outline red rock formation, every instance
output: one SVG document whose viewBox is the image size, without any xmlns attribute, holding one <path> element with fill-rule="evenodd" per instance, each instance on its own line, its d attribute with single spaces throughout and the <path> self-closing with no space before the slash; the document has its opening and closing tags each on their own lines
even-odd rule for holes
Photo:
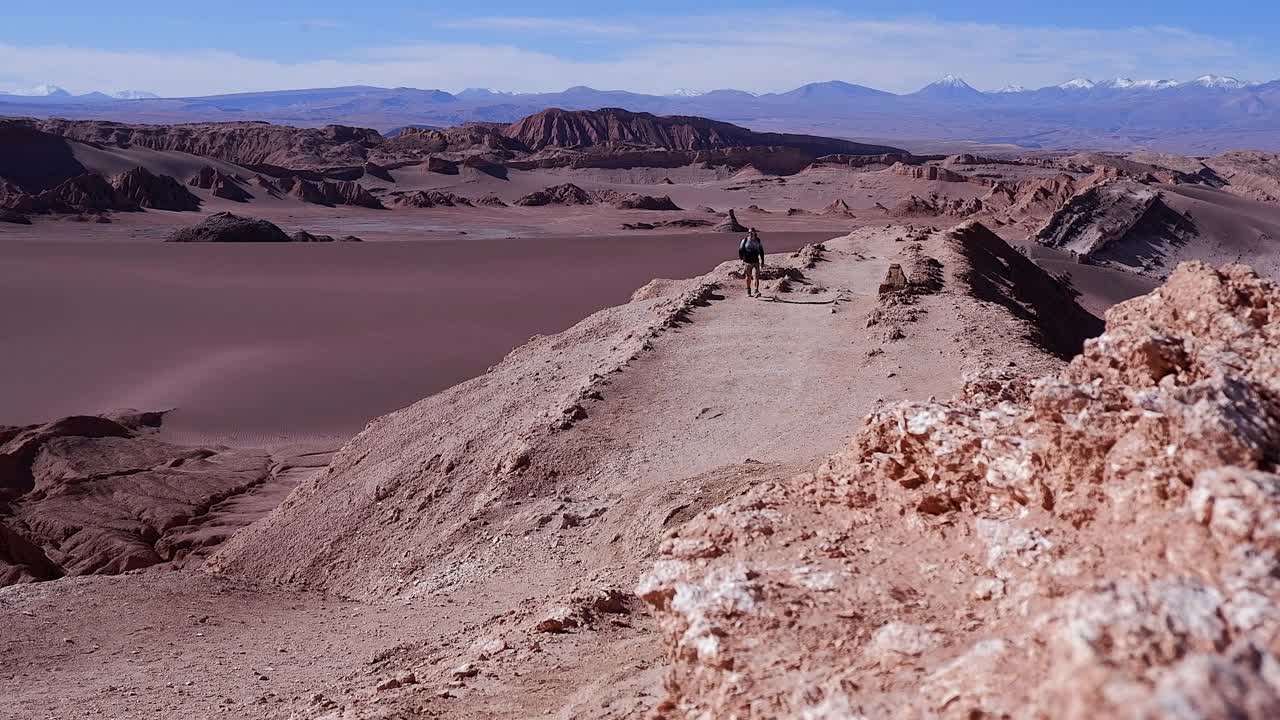
<svg viewBox="0 0 1280 720">
<path fill-rule="evenodd" d="M 467 198 L 446 191 L 432 190 L 430 191 L 417 191 L 398 193 L 394 194 L 390 204 L 397 206 L 404 207 L 429 208 L 436 207 L 472 206 L 472 202 Z"/>
<path fill-rule="evenodd" d="M 113 177 L 110 181 L 111 186 L 123 197 L 144 208 L 177 211 L 197 211 L 201 201 L 173 177 L 165 175 L 155 175 L 145 168 L 138 167 Z"/>
<path fill-rule="evenodd" d="M 515 201 L 515 205 L 526 206 L 563 205 L 586 205 L 594 203 L 591 195 L 579 187 L 571 183 L 567 183 L 555 186 L 551 186 L 524 196 Z"/>
<path fill-rule="evenodd" d="M 832 215 L 842 217 L 854 218 L 856 215 L 845 201 L 841 199 L 836 199 L 823 208 L 821 212 L 825 215 Z"/>
<path fill-rule="evenodd" d="M 224 173 L 211 166 L 205 165 L 188 182 L 189 186 L 212 190 L 214 196 L 238 202 L 246 202 L 254 197 L 246 191 L 235 178 Z"/>
<path fill-rule="evenodd" d="M 1032 178 L 1013 184 L 998 181 L 981 199 L 983 206 L 991 212 L 1000 213 L 1001 217 L 1011 222 L 1039 225 L 1045 221 L 1074 195 L 1082 185 L 1072 175 L 1061 174 L 1051 177 Z"/>
<path fill-rule="evenodd" d="M 283 476 L 289 471 L 285 462 L 276 463 L 268 452 L 244 449 L 184 447 L 156 440 L 151 434 L 160 424 L 161 413 L 125 411 L 108 417 L 75 416 L 40 425 L 0 429 L 0 586 L 82 575 L 114 574 L 165 563 L 182 564 L 200 557 L 245 524 L 268 511 L 280 495 L 278 488 L 256 504 L 248 497 L 268 484 L 280 484 L 286 492 L 293 482 Z M 293 457 L 288 463 L 303 468 L 315 462 Z M 234 497 L 234 508 L 221 505 Z"/>
<path fill-rule="evenodd" d="M 667 196 L 658 197 L 633 193 L 619 194 L 614 192 L 602 193 L 593 193 L 592 197 L 598 202 L 622 209 L 631 209 L 661 211 L 677 211 L 682 210 Z"/>
<path fill-rule="evenodd" d="M 350 235 L 338 237 L 327 235 L 318 235 L 310 233 L 304 230 L 299 230 L 289 237 L 293 242 L 316 243 L 347 242 L 363 242 L 360 238 Z"/>
<path fill-rule="evenodd" d="M 426 168 L 429 172 L 451 175 L 457 175 L 459 172 L 459 166 L 457 162 L 451 161 L 437 156 L 433 156 L 427 159 Z"/>
<path fill-rule="evenodd" d="M 38 127 L 46 132 L 81 141 L 123 147 L 137 146 L 160 150 L 172 150 L 244 165 L 266 164 L 289 168 L 319 168 L 345 166 L 363 166 L 370 149 L 382 142 L 381 136 L 374 130 L 333 125 L 315 129 L 251 122 L 217 123 L 197 123 L 177 125 L 132 125 L 101 121 L 72 121 L 55 119 L 38 122 Z"/>
<path fill-rule="evenodd" d="M 811 473 L 760 487 L 685 524 L 663 540 L 662 558 L 637 591 L 659 614 L 672 664 L 658 717 L 1050 717 L 1071 720 L 1106 717 L 1270 718 L 1280 712 L 1280 686 L 1275 677 L 1280 627 L 1279 477 L 1274 473 L 1280 445 L 1280 290 L 1245 267 L 1188 263 L 1156 292 L 1113 307 L 1105 331 L 1063 370 L 1032 382 L 1008 373 L 974 376 L 956 400 L 892 403 L 870 415 L 850 446 Z M 992 268 L 949 274 L 947 287 L 991 273 Z"/>
<path fill-rule="evenodd" d="M 493 159 L 479 155 L 473 155 L 465 158 L 462 162 L 462 166 L 468 168 L 472 169 L 499 179 L 507 179 L 508 172 L 506 167 L 501 163 Z"/>
<path fill-rule="evenodd" d="M 361 184 L 351 181 L 335 181 L 329 180 L 315 181 L 295 177 L 278 178 L 274 183 L 283 192 L 304 202 L 331 206 L 340 205 L 350 205 L 378 209 L 383 208 L 382 202 L 368 192 Z"/>
<path fill-rule="evenodd" d="M 522 119 L 503 131 L 507 137 L 515 138 L 533 151 L 548 147 L 576 148 L 622 144 L 663 149 L 688 151 L 770 146 L 791 148 L 811 153 L 810 159 L 834 153 L 867 154 L 893 152 L 897 149 L 813 136 L 756 132 L 727 123 L 689 116 L 659 116 L 613 108 L 590 111 L 569 111 L 553 108 Z"/>
<path fill-rule="evenodd" d="M 913 194 L 888 211 L 891 216 L 903 218 L 937 216 L 946 216 L 962 218 L 980 212 L 985 208 L 982 200 L 974 199 L 946 198 L 933 193 L 927 197 L 921 197 Z"/>
<path fill-rule="evenodd" d="M 370 162 L 366 162 L 363 168 L 363 174 L 372 177 L 388 182 L 394 182 L 394 178 L 390 174 L 388 169 L 376 163 Z"/>
<path fill-rule="evenodd" d="M 890 173 L 915 179 L 948 182 L 967 182 L 968 178 L 958 173 L 934 165 L 907 165 L 899 161 L 888 169 Z"/>
<path fill-rule="evenodd" d="M 821 165 L 842 165 L 854 168 L 873 168 L 886 169 L 898 163 L 912 165 L 921 163 L 927 158 L 918 158 L 904 151 L 897 152 L 859 155 L 853 155 L 846 153 L 838 153 L 821 156 L 814 160 L 814 164 Z"/>
<path fill-rule="evenodd" d="M 35 194 L 25 193 L 12 184 L 0 180 L 0 208 L 23 213 L 97 213 L 116 210 L 135 211 L 139 209 L 138 204 L 120 193 L 105 179 L 95 174 L 84 174 L 67 180 L 53 188 Z"/>
<path fill-rule="evenodd" d="M 729 209 L 727 216 L 724 220 L 713 227 L 713 231 L 720 232 L 740 233 L 745 232 L 749 229 L 741 224 L 740 224 L 733 209 Z"/>
<path fill-rule="evenodd" d="M 238 216 L 228 212 L 220 212 L 209 216 L 198 224 L 173 231 L 165 240 L 169 242 L 291 242 L 292 238 L 271 222 L 261 219 Z"/>
</svg>

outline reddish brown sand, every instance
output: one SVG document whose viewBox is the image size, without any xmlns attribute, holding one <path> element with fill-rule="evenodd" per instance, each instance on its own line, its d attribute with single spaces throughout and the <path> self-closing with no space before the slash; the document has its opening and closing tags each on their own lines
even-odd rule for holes
<svg viewBox="0 0 1280 720">
<path fill-rule="evenodd" d="M 124 407 L 177 409 L 166 421 L 166 436 L 176 442 L 216 440 L 253 446 L 304 438 L 344 440 L 371 419 L 480 373 L 534 333 L 555 333 L 597 309 L 625 301 L 634 289 L 654 277 L 687 277 L 734 256 L 737 236 L 713 233 L 662 235 L 646 234 L 626 236 L 270 246 L 193 245 L 40 241 L 0 243 L 0 307 L 13 309 L 2 322 L 6 351 L 0 355 L 0 423 L 21 424 Z M 785 251 L 832 236 L 830 232 L 766 234 L 769 251 Z"/>
</svg>

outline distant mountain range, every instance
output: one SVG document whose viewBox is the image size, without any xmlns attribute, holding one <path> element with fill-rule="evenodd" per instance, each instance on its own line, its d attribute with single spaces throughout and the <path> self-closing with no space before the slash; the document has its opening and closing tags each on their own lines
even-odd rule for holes
<svg viewBox="0 0 1280 720">
<path fill-rule="evenodd" d="M 159 99 L 159 95 L 150 92 L 135 90 L 125 90 L 109 93 L 95 91 L 87 93 L 76 95 L 57 85 L 46 83 L 28 89 L 10 92 L 6 91 L 0 91 L 0 101 L 20 99 L 32 102 L 46 101 L 55 103 L 60 102 L 74 102 L 78 103 L 120 100 Z"/>
<path fill-rule="evenodd" d="M 24 94 L 0 94 L 0 114 L 159 123 L 254 120 L 305 126 L 340 124 L 370 127 L 383 131 L 406 126 L 446 126 L 476 121 L 509 123 L 550 106 L 570 110 L 615 107 L 658 114 L 708 117 L 764 131 L 798 132 L 875 141 L 972 141 L 1034 148 L 1073 149 L 1145 148 L 1186 153 L 1209 153 L 1238 148 L 1280 149 L 1280 81 L 1249 83 L 1229 77 L 1206 75 L 1190 81 L 1117 79 L 1098 81 L 1082 78 L 1034 90 L 1012 85 L 993 92 L 980 91 L 954 75 L 904 95 L 840 81 L 813 83 L 786 92 L 758 94 L 732 89 L 701 91 L 680 90 L 662 96 L 576 86 L 557 93 L 505 93 L 476 87 L 454 94 L 438 90 L 360 86 L 247 93 L 203 97 L 161 98 L 137 91 L 76 95 L 47 84 Z"/>
</svg>

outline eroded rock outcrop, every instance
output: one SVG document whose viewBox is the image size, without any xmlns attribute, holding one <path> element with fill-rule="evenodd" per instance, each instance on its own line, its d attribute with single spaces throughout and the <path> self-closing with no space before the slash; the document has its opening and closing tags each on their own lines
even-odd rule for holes
<svg viewBox="0 0 1280 720">
<path fill-rule="evenodd" d="M 1044 222 L 1082 188 L 1081 184 L 1073 175 L 1059 174 L 1051 177 L 1032 178 L 1014 183 L 998 182 L 980 199 L 984 207 L 1009 222 L 1030 224 L 1036 227 Z"/>
<path fill-rule="evenodd" d="M 197 211 L 200 207 L 200 200 L 178 181 L 169 175 L 157 175 L 141 166 L 112 177 L 110 181 L 111 186 L 123 197 L 143 208 L 176 211 Z"/>
<path fill-rule="evenodd" d="M 125 411 L 108 416 L 74 416 L 39 425 L 20 427 L 0 427 L 0 586 L 80 575 L 114 574 L 164 563 L 184 564 L 199 559 L 243 526 L 270 510 L 300 478 L 299 468 L 313 469 L 327 460 L 327 452 L 282 460 L 265 451 L 223 447 L 186 447 L 157 440 L 152 434 L 161 424 L 163 413 Z"/>
<path fill-rule="evenodd" d="M 913 194 L 888 210 L 891 216 L 903 218 L 939 216 L 947 216 L 961 218 L 981 212 L 984 208 L 982 200 L 974 198 L 967 199 L 943 197 L 935 193 L 925 197 L 918 196 Z"/>
<path fill-rule="evenodd" d="M 188 182 L 189 186 L 210 190 L 215 197 L 231 200 L 237 202 L 246 202 L 253 199 L 253 195 L 243 188 L 239 180 L 209 165 L 204 165 Z"/>
<path fill-rule="evenodd" d="M 728 209 L 727 217 L 722 221 L 714 226 L 711 230 L 719 232 L 729 232 L 736 233 L 745 232 L 749 229 L 740 223 L 737 218 L 734 209 Z"/>
<path fill-rule="evenodd" d="M 0 208 L 20 213 L 100 213 L 110 211 L 135 211 L 140 209 L 137 203 L 117 190 L 113 185 L 100 175 L 88 173 L 71 178 L 53 187 L 38 193 L 27 193 L 15 185 L 0 179 Z"/>
<path fill-rule="evenodd" d="M 330 206 L 347 205 L 378 209 L 383 209 L 382 203 L 360 184 L 353 181 L 310 180 L 295 176 L 276 179 L 274 184 L 284 193 L 304 202 Z"/>
<path fill-rule="evenodd" d="M 967 182 L 968 178 L 962 174 L 934 165 L 909 165 L 899 162 L 888 169 L 889 173 L 914 179 L 947 182 Z"/>
<path fill-rule="evenodd" d="M 559 185 L 551 186 L 524 196 L 516 200 L 514 204 L 522 206 L 570 205 L 586 205 L 593 204 L 594 200 L 588 192 L 570 182 Z"/>
<path fill-rule="evenodd" d="M 1191 222 L 1164 203 L 1158 189 L 1133 182 L 1118 180 L 1096 185 L 1074 196 L 1056 212 L 1036 234 L 1036 242 L 1070 252 L 1084 262 L 1105 263 L 1125 268 L 1146 268 L 1158 274 L 1163 256 L 1174 246 L 1186 242 L 1196 234 Z"/>
<path fill-rule="evenodd" d="M 173 231 L 165 240 L 169 242 L 291 242 L 292 238 L 277 226 L 267 220 L 240 216 L 227 212 L 221 212 L 211 215 L 198 224 Z"/>
<path fill-rule="evenodd" d="M 473 203 L 467 198 L 448 191 L 430 190 L 432 191 L 414 191 L 394 194 L 390 201 L 392 205 L 403 207 L 430 208 L 437 207 L 473 206 Z"/>
<path fill-rule="evenodd" d="M 837 153 L 864 154 L 898 152 L 895 148 L 813 136 L 756 132 L 728 123 L 690 116 L 661 116 L 615 108 L 574 111 L 552 108 L 524 118 L 505 129 L 502 133 L 534 151 L 549 147 L 574 148 L 623 143 L 660 149 L 695 151 L 768 146 L 792 148 L 811 153 L 811 160 L 819 156 Z"/>
<path fill-rule="evenodd" d="M 1280 711 L 1280 682 L 1275 671 L 1280 644 L 1280 474 L 1280 289 L 1245 266 L 1180 265 L 1163 288 L 1110 309 L 1105 332 L 1059 373 L 1029 380 L 1007 371 L 974 375 L 954 400 L 893 403 L 871 414 L 846 451 L 832 457 L 815 472 L 758 487 L 669 533 L 659 562 L 637 591 L 659 614 L 672 661 L 658 717 L 843 717 L 1268 718 Z"/>
<path fill-rule="evenodd" d="M 851 207 L 842 199 L 836 199 L 823 208 L 821 213 L 825 215 L 850 218 L 855 218 L 856 216 Z"/>
<path fill-rule="evenodd" d="M 317 128 L 301 128 L 258 122 L 198 123 L 170 125 L 137 125 L 104 121 L 51 119 L 36 122 L 39 130 L 79 141 L 124 147 L 143 147 L 159 150 L 177 151 L 243 165 L 270 165 L 293 168 L 319 168 L 343 166 L 362 166 L 370 150 L 383 140 L 375 130 L 334 125 Z"/>
<path fill-rule="evenodd" d="M 658 211 L 677 211 L 682 210 L 666 195 L 659 197 L 634 193 L 628 193 L 622 194 L 610 191 L 603 193 L 592 193 L 593 198 L 598 202 L 622 209 L 632 209 Z"/>
</svg>

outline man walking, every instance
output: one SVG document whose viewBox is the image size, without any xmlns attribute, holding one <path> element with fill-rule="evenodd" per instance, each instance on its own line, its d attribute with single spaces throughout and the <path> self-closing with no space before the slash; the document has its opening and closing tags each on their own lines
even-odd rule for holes
<svg viewBox="0 0 1280 720">
<path fill-rule="evenodd" d="M 752 284 L 753 277 L 755 282 L 754 297 L 760 297 L 760 274 L 764 264 L 765 251 L 756 228 L 750 228 L 747 234 L 741 241 L 739 247 L 739 256 L 744 264 L 744 275 L 746 279 L 747 293 L 748 297 L 753 297 Z"/>
</svg>

